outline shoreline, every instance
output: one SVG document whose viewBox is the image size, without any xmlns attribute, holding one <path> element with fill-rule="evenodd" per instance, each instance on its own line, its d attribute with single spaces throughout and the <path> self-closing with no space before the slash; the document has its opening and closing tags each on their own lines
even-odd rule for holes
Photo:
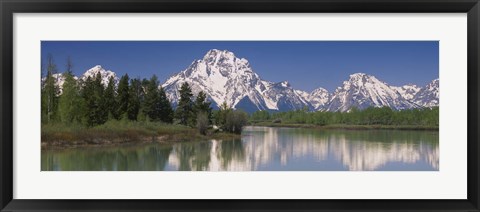
<svg viewBox="0 0 480 212">
<path fill-rule="evenodd" d="M 87 128 L 71 126 L 72 127 L 42 126 L 41 145 L 42 150 L 75 148 L 88 147 L 99 147 L 156 143 L 165 143 L 163 144 L 182 142 L 197 141 L 215 139 L 223 140 L 226 139 L 238 139 L 242 135 L 222 132 L 213 132 L 213 130 L 209 130 L 206 135 L 201 135 L 197 129 L 182 126 L 162 125 L 154 126 L 122 126 L 115 128 Z"/>
<path fill-rule="evenodd" d="M 119 129 L 98 129 L 94 128 L 66 129 L 51 127 L 46 132 L 42 131 L 41 142 L 41 150 L 77 148 L 88 147 L 100 147 L 157 143 L 169 144 L 167 143 L 188 142 L 215 139 L 223 140 L 226 139 L 237 139 L 241 138 L 241 134 L 237 134 L 221 132 L 214 132 L 210 130 L 206 135 L 200 135 L 196 129 L 184 127 L 174 130 L 166 130 L 163 126 L 158 126 L 153 130 L 146 127 L 123 127 Z M 260 122 L 256 123 L 251 123 L 247 126 L 299 128 L 326 130 L 405 130 L 428 131 L 437 131 L 440 129 L 436 126 L 419 126 L 397 125 L 324 125 L 279 123 Z"/>
<path fill-rule="evenodd" d="M 259 122 L 257 123 L 251 123 L 247 126 L 277 127 L 300 128 L 316 129 L 331 130 L 381 130 L 379 129 L 386 130 L 406 130 L 427 131 L 438 131 L 440 127 L 436 126 L 426 126 L 404 125 L 324 125 L 304 124 L 282 123 L 277 123 Z"/>
</svg>

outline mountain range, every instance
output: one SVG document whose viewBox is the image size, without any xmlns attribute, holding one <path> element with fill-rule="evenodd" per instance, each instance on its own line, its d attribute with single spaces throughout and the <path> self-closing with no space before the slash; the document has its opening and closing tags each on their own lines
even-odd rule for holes
<svg viewBox="0 0 480 212">
<path fill-rule="evenodd" d="M 364 109 L 368 107 L 389 107 L 396 110 L 439 106 L 439 80 L 435 79 L 423 87 L 411 84 L 400 86 L 392 86 L 378 79 L 374 76 L 363 73 L 352 73 L 346 81 L 332 93 L 320 87 L 310 92 L 294 89 L 288 81 L 273 82 L 262 79 L 257 73 L 253 71 L 247 59 L 236 57 L 231 51 L 211 49 L 201 59 L 193 61 L 186 69 L 168 78 L 162 85 L 170 101 L 175 106 L 179 99 L 179 89 L 184 82 L 189 83 L 195 96 L 199 91 L 204 91 L 212 103 L 212 107 L 217 108 L 225 102 L 233 108 L 240 109 L 250 112 L 258 110 L 283 111 L 294 110 L 306 108 L 312 111 L 348 111 L 352 108 Z M 105 70 L 102 66 L 98 65 L 84 72 L 78 79 L 85 79 L 89 76 L 94 76 L 99 72 L 102 77 L 102 82 L 105 86 L 111 76 L 118 82 L 118 78 L 114 71 Z M 57 84 L 61 87 L 64 79 L 61 74 L 56 74 Z"/>
</svg>

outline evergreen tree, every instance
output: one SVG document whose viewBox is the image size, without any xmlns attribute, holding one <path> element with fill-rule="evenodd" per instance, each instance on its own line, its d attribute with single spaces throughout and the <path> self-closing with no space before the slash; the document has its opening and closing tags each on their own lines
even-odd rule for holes
<svg viewBox="0 0 480 212">
<path fill-rule="evenodd" d="M 160 87 L 159 94 L 160 119 L 162 122 L 169 123 L 173 123 L 173 117 L 174 113 L 170 102 L 168 99 L 164 90 L 162 87 Z"/>
<path fill-rule="evenodd" d="M 94 126 L 99 125 L 105 123 L 108 117 L 108 113 L 105 106 L 106 106 L 104 99 L 104 87 L 101 81 L 102 81 L 100 73 L 98 73 L 93 81 L 93 79 L 90 76 L 86 79 L 82 94 L 85 102 L 85 121 L 87 126 Z"/>
<path fill-rule="evenodd" d="M 129 99 L 129 78 L 128 74 L 126 74 L 121 77 L 118 86 L 117 105 L 118 103 L 117 112 L 117 119 L 121 119 L 125 116 L 127 116 L 128 107 Z"/>
<path fill-rule="evenodd" d="M 159 83 L 157 78 L 154 74 L 149 81 L 146 88 L 145 94 L 145 98 L 143 107 L 143 111 L 147 118 L 151 120 L 152 121 L 156 121 L 160 120 L 160 97 L 158 87 Z"/>
<path fill-rule="evenodd" d="M 224 126 L 226 122 L 227 116 L 232 110 L 228 105 L 226 102 L 223 102 L 219 109 L 216 113 L 215 120 L 216 124 L 220 126 L 220 127 Z"/>
<path fill-rule="evenodd" d="M 192 125 L 192 118 L 194 114 L 193 111 L 193 106 L 192 97 L 193 95 L 190 87 L 188 83 L 186 82 L 184 83 L 183 83 L 179 91 L 180 95 L 180 99 L 179 99 L 175 114 L 176 117 L 182 125 Z"/>
<path fill-rule="evenodd" d="M 57 80 L 54 76 L 57 72 L 57 68 L 54 62 L 52 55 L 49 54 L 47 58 L 46 71 L 46 75 L 45 79 L 41 93 L 41 99 L 42 122 L 49 123 L 54 121 L 57 115 L 58 105 L 59 88 L 56 84 Z"/>
<path fill-rule="evenodd" d="M 68 56 L 67 59 L 66 64 L 66 68 L 65 72 L 71 74 L 69 75 L 73 75 L 73 63 L 70 56 Z"/>
<path fill-rule="evenodd" d="M 131 120 L 137 120 L 141 106 L 142 99 L 144 94 L 142 86 L 140 79 L 133 79 L 130 81 L 129 96 L 129 100 L 127 114 L 128 112 L 128 119 Z"/>
<path fill-rule="evenodd" d="M 83 102 L 79 92 L 80 88 L 77 81 L 74 77 L 72 71 L 73 66 L 69 57 L 67 61 L 66 71 L 63 74 L 64 80 L 63 86 L 62 93 L 59 98 L 59 113 L 60 121 L 65 124 L 80 123 L 82 119 L 82 108 Z"/>
<path fill-rule="evenodd" d="M 117 113 L 116 90 L 115 92 L 115 81 L 113 77 L 110 77 L 106 88 L 104 94 L 105 107 L 108 118 L 109 119 L 117 118 L 118 117 L 116 113 Z"/>
<path fill-rule="evenodd" d="M 201 91 L 200 91 L 197 96 L 195 100 L 194 107 L 194 112 L 195 114 L 194 118 L 196 118 L 200 113 L 206 114 L 208 120 L 211 120 L 212 108 L 210 107 L 211 103 L 210 101 L 207 101 L 207 97 L 205 92 Z M 197 121 L 195 120 L 194 120 L 195 122 Z"/>
<path fill-rule="evenodd" d="M 105 123 L 106 122 L 108 118 L 108 114 L 106 106 L 106 102 L 104 98 L 105 88 L 103 84 L 102 83 L 102 77 L 100 73 L 97 73 L 94 83 L 94 95 L 96 102 L 96 106 L 95 110 L 96 116 L 96 125 L 100 125 Z"/>
<path fill-rule="evenodd" d="M 85 104 L 84 113 L 84 117 L 83 121 L 85 125 L 89 126 L 93 126 L 95 121 L 94 120 L 94 112 L 93 108 L 95 107 L 95 101 L 93 97 L 94 91 L 93 83 L 93 79 L 89 76 L 88 76 L 83 83 L 83 87 L 81 93 L 81 95 Z"/>
</svg>

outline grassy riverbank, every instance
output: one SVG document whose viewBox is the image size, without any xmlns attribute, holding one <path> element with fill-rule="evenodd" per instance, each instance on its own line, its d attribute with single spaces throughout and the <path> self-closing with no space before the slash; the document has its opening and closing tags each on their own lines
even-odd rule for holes
<svg viewBox="0 0 480 212">
<path fill-rule="evenodd" d="M 79 125 L 46 124 L 42 125 L 41 140 L 43 148 L 54 147 L 69 147 L 95 145 L 111 145 L 135 143 L 160 142 L 176 142 L 211 139 L 228 139 L 239 138 L 240 135 L 228 133 L 215 133 L 211 130 L 207 131 L 207 135 L 201 135 L 197 129 L 181 125 L 177 125 L 154 122 L 119 121 L 113 120 L 105 123 L 105 124 L 89 128 Z"/>
<path fill-rule="evenodd" d="M 388 129 L 395 130 L 427 130 L 438 131 L 440 127 L 436 126 L 428 126 L 406 125 L 351 125 L 343 124 L 321 125 L 307 124 L 287 123 L 283 123 L 261 122 L 251 122 L 250 125 L 255 126 L 278 127 L 304 128 L 332 129 L 360 130 Z"/>
</svg>

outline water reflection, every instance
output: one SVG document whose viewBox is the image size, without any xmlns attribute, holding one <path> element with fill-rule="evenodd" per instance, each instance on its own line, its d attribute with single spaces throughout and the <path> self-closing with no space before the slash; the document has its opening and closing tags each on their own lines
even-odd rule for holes
<svg viewBox="0 0 480 212">
<path fill-rule="evenodd" d="M 316 171 L 350 170 L 355 171 L 384 170 L 419 170 L 426 171 L 439 169 L 439 157 L 438 132 L 424 131 L 393 131 L 389 130 L 359 131 L 325 130 L 259 127 L 246 127 L 241 139 L 235 140 L 222 140 L 201 141 L 171 144 L 153 144 L 137 146 L 74 149 L 58 151 L 42 151 L 42 170 L 138 170 L 227 171 L 265 170 L 280 171 L 295 170 Z"/>
</svg>

